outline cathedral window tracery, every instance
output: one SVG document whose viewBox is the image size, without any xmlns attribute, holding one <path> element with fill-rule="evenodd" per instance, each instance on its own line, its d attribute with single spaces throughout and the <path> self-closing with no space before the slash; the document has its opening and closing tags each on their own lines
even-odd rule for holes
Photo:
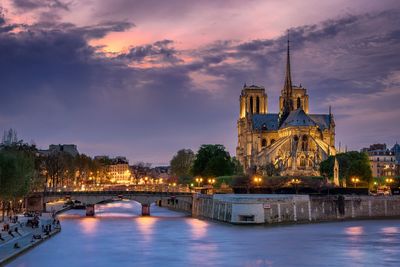
<svg viewBox="0 0 400 267">
<path fill-rule="evenodd" d="M 267 141 L 266 139 L 262 139 L 262 147 L 266 147 Z"/>
</svg>

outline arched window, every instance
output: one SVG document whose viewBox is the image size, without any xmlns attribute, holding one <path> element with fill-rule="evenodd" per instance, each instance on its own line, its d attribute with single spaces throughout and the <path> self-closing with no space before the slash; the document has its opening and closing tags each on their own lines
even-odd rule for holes
<svg viewBox="0 0 400 267">
<path fill-rule="evenodd" d="M 300 165 L 301 167 L 305 167 L 306 165 L 306 159 L 303 157 L 301 157 L 300 160 Z"/>
<path fill-rule="evenodd" d="M 297 108 L 300 108 L 301 106 L 301 100 L 299 96 L 297 99 Z"/>
<path fill-rule="evenodd" d="M 266 147 L 267 143 L 267 140 L 266 139 L 262 139 L 262 147 Z"/>
<path fill-rule="evenodd" d="M 274 139 L 271 139 L 270 143 L 271 145 L 276 141 Z"/>
<path fill-rule="evenodd" d="M 302 143 L 301 145 L 302 151 L 307 151 L 308 149 L 308 139 L 306 135 L 303 135 L 302 138 Z"/>
<path fill-rule="evenodd" d="M 252 115 L 253 111 L 253 97 L 250 97 L 250 112 Z"/>
<path fill-rule="evenodd" d="M 260 100 L 258 96 L 257 95 L 256 102 L 256 113 L 259 114 L 260 112 Z"/>
</svg>

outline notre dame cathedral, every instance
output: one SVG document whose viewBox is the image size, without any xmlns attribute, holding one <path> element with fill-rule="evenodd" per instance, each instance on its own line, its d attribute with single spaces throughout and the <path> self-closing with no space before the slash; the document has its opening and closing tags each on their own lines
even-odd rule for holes
<svg viewBox="0 0 400 267">
<path fill-rule="evenodd" d="M 279 100 L 279 113 L 268 113 L 267 95 L 264 87 L 254 86 L 244 86 L 240 96 L 240 117 L 237 124 L 238 130 L 238 142 L 236 156 L 246 171 L 267 174 L 267 169 L 272 167 L 273 172 L 282 176 L 319 176 L 319 164 L 330 155 L 335 155 L 335 125 L 333 116 L 329 108 L 329 114 L 309 114 L 309 98 L 305 87 L 292 85 L 290 61 L 290 49 L 288 40 L 285 82 Z"/>
</svg>

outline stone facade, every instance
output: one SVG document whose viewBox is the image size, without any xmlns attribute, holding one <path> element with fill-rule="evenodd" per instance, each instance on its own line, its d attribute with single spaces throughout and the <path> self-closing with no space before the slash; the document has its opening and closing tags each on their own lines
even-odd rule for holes
<svg viewBox="0 0 400 267">
<path fill-rule="evenodd" d="M 330 155 L 335 155 L 335 125 L 333 116 L 329 110 L 329 114 L 309 114 L 309 97 L 305 87 L 292 85 L 291 79 L 289 46 L 288 45 L 286 74 L 285 83 L 279 101 L 280 113 L 268 113 L 268 98 L 264 88 L 259 86 L 244 86 L 240 96 L 240 117 L 237 123 L 238 133 L 238 141 L 236 153 L 238 159 L 248 172 L 256 172 L 265 174 L 267 166 L 272 167 L 279 175 L 298 176 L 319 176 L 319 164 Z"/>
<path fill-rule="evenodd" d="M 368 148 L 364 148 L 360 151 L 367 153 L 369 158 L 373 177 L 381 178 L 382 177 L 393 177 L 398 175 L 398 166 L 399 164 L 396 157 L 396 144 L 392 150 L 387 149 L 386 144 L 373 144 Z"/>
<path fill-rule="evenodd" d="M 193 197 L 193 203 L 192 216 L 237 224 L 267 224 L 296 223 L 343 220 L 350 219 L 356 219 L 400 217 L 400 196 L 394 196 L 377 197 L 373 196 L 320 196 L 298 195 L 232 195 L 226 194 L 213 196 L 201 195 Z"/>
</svg>

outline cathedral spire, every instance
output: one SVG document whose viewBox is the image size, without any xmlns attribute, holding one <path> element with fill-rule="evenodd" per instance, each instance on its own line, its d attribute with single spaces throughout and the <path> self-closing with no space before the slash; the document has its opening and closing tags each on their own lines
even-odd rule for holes
<svg viewBox="0 0 400 267">
<path fill-rule="evenodd" d="M 292 93 L 292 81 L 291 76 L 290 57 L 290 43 L 289 36 L 289 32 L 288 30 L 287 41 L 287 54 L 286 71 L 284 88 L 285 96 L 287 99 L 287 100 L 291 99 Z"/>
<path fill-rule="evenodd" d="M 281 126 L 288 116 L 290 112 L 294 110 L 293 99 L 293 92 L 291 75 L 290 54 L 290 47 L 289 32 L 288 30 L 287 43 L 287 55 L 286 70 L 284 86 L 282 91 L 283 103 L 282 109 L 280 115 L 279 125 Z"/>
</svg>

